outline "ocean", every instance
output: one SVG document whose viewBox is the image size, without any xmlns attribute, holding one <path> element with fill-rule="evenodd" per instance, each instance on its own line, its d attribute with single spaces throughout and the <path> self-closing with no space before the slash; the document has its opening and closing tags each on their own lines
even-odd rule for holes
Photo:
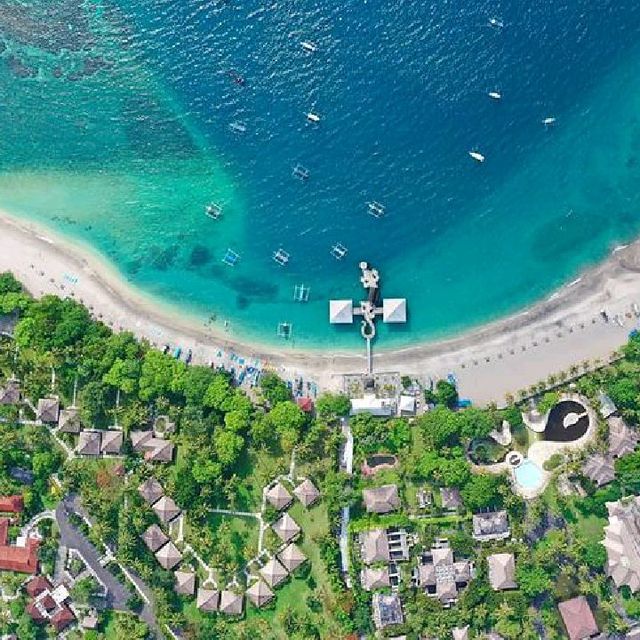
<svg viewBox="0 0 640 640">
<path fill-rule="evenodd" d="M 358 263 L 365 259 L 380 270 L 383 297 L 407 297 L 410 321 L 404 326 L 379 326 L 379 347 L 399 347 L 449 336 L 516 311 L 540 299 L 640 233 L 640 3 L 630 0 L 522 1 L 453 0 L 449 2 L 351 0 L 341 3 L 301 0 L 267 2 L 232 0 L 34 0 L 27 5 L 0 0 L 0 208 L 87 243 L 113 263 L 123 278 L 185 314 L 228 328 L 232 337 L 296 348 L 361 347 L 358 328 L 328 325 L 328 298 L 361 298 Z M 285 343 L 275 334 L 279 322 L 292 323 L 293 337 Z M 204 214 L 210 202 L 222 204 L 223 217 L 215 222 Z M 295 285 L 310 287 L 309 302 L 294 302 Z M 370 200 L 385 204 L 381 219 L 367 214 Z M 233 268 L 221 262 L 229 247 L 241 256 Z M 280 247 L 291 255 L 283 268 L 271 259 Z M 337 241 L 349 249 L 339 262 L 329 252 Z M 310 172 L 305 182 L 291 176 L 298 163 Z M 468 156 L 470 149 L 481 152 L 487 160 L 479 165 Z M 316 52 L 306 53 L 300 42 L 315 42 Z M 311 110 L 321 117 L 316 125 L 305 118 Z M 502 100 L 489 99 L 488 91 L 500 91 Z M 489 26 L 492 16 L 504 26 Z"/>
</svg>

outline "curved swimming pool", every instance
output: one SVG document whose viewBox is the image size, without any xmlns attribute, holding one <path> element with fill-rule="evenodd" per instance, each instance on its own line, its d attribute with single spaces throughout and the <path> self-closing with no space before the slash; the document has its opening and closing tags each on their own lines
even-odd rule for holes
<svg viewBox="0 0 640 640">
<path fill-rule="evenodd" d="M 544 482 L 544 475 L 542 470 L 537 464 L 530 460 L 526 459 L 518 466 L 514 470 L 514 476 L 517 483 L 521 488 L 528 490 L 535 490 L 541 487 Z"/>
</svg>

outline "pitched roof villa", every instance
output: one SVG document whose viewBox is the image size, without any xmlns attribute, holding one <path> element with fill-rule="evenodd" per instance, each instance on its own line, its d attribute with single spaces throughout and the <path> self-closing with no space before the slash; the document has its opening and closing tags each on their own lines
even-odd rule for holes
<svg viewBox="0 0 640 640">
<path fill-rule="evenodd" d="M 261 580 L 257 580 L 247 589 L 246 594 L 249 600 L 258 608 L 263 606 L 273 599 L 274 595 L 273 591 Z"/>
<path fill-rule="evenodd" d="M 150 505 L 158 501 L 164 494 L 163 488 L 156 478 L 151 477 L 146 480 L 138 487 L 138 491 L 142 498 Z"/>
<path fill-rule="evenodd" d="M 58 419 L 58 428 L 60 432 L 67 433 L 78 434 L 81 430 L 81 422 L 78 409 L 74 407 L 70 407 L 60 411 Z"/>
<path fill-rule="evenodd" d="M 499 590 L 514 589 L 518 586 L 515 579 L 515 559 L 513 554 L 509 553 L 490 554 L 487 558 L 489 581 L 493 589 L 497 591 Z"/>
<path fill-rule="evenodd" d="M 20 403 L 21 396 L 20 383 L 16 380 L 8 380 L 4 387 L 0 387 L 0 405 L 10 405 Z"/>
<path fill-rule="evenodd" d="M 390 586 L 390 579 L 388 566 L 378 568 L 364 567 L 361 571 L 361 583 L 363 588 L 367 591 L 371 591 Z"/>
<path fill-rule="evenodd" d="M 591 609 L 585 597 L 581 596 L 562 602 L 557 606 L 567 631 L 570 640 L 583 640 L 590 638 L 599 634 L 599 630 Z"/>
<path fill-rule="evenodd" d="M 195 592 L 196 580 L 196 574 L 192 571 L 177 571 L 174 573 L 175 581 L 175 590 L 177 594 L 193 596 Z"/>
<path fill-rule="evenodd" d="M 362 561 L 366 564 L 372 564 L 376 562 L 386 562 L 390 560 L 389 548 L 386 530 L 380 528 L 366 531 L 361 533 L 359 537 Z"/>
<path fill-rule="evenodd" d="M 367 511 L 371 513 L 387 513 L 395 510 L 400 506 L 400 502 L 397 485 L 393 484 L 389 484 L 376 488 L 363 490 L 363 498 Z"/>
<path fill-rule="evenodd" d="M 260 573 L 265 581 L 270 587 L 274 587 L 281 583 L 288 575 L 287 571 L 274 556 L 260 569 Z"/>
<path fill-rule="evenodd" d="M 58 397 L 41 398 L 38 401 L 36 413 L 36 420 L 45 423 L 57 423 L 58 421 L 60 405 Z"/>
<path fill-rule="evenodd" d="M 152 506 L 153 510 L 161 521 L 166 524 L 178 516 L 181 512 L 180 508 L 176 504 L 173 499 L 167 496 L 163 496 Z"/>
<path fill-rule="evenodd" d="M 133 431 L 130 435 L 132 446 L 135 451 L 143 454 L 146 461 L 155 462 L 171 462 L 173 458 L 174 446 L 172 442 L 163 438 L 156 437 L 153 431 L 149 430 L 143 431 Z"/>
<path fill-rule="evenodd" d="M 280 482 L 276 482 L 273 486 L 268 489 L 266 493 L 266 498 L 273 507 L 279 510 L 286 508 L 292 501 L 292 496 Z"/>
<path fill-rule="evenodd" d="M 602 543 L 607 552 L 608 560 L 606 566 L 606 572 L 613 580 L 617 587 L 628 586 L 634 593 L 640 590 L 640 495 L 630 499 L 607 503 L 607 507 L 609 514 L 609 524 L 604 528 L 605 537 Z"/>
<path fill-rule="evenodd" d="M 306 507 L 310 506 L 320 498 L 320 492 L 309 479 L 306 479 L 295 488 L 293 492 L 300 502 Z"/>
<path fill-rule="evenodd" d="M 273 530 L 284 543 L 288 542 L 297 537 L 301 530 L 299 526 L 288 513 L 284 513 L 272 526 Z"/>
<path fill-rule="evenodd" d="M 473 516 L 473 538 L 480 541 L 498 540 L 507 539 L 510 535 L 510 528 L 506 510 L 499 511 L 475 514 Z"/>
</svg>

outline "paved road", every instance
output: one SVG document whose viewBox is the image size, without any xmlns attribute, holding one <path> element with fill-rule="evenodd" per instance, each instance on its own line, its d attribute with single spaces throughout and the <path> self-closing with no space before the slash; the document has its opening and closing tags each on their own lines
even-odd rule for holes
<svg viewBox="0 0 640 640">
<path fill-rule="evenodd" d="M 76 549 L 82 556 L 89 567 L 95 574 L 108 590 L 107 603 L 109 607 L 122 611 L 130 611 L 126 603 L 130 595 L 128 589 L 105 568 L 100 563 L 101 555 L 95 547 L 70 521 L 71 510 L 67 503 L 63 501 L 58 506 L 56 510 L 56 518 L 60 531 L 60 542 L 69 549 Z"/>
<path fill-rule="evenodd" d="M 87 520 L 92 521 L 77 495 L 67 495 L 56 508 L 56 516 L 61 536 L 61 544 L 68 547 L 77 549 L 85 559 L 87 563 L 107 588 L 109 592 L 107 600 L 111 608 L 122 611 L 131 611 L 126 602 L 131 594 L 128 588 L 99 562 L 102 555 L 78 528 L 77 530 L 68 517 L 74 512 Z M 153 609 L 153 594 L 147 584 L 130 570 L 126 570 L 129 578 L 144 595 L 145 603 L 139 615 L 155 632 L 158 637 L 162 638 Z"/>
</svg>

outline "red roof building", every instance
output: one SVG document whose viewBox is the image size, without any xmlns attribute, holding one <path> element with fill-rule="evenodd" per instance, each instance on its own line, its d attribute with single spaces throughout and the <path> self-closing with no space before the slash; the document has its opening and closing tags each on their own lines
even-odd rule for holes
<svg viewBox="0 0 640 640">
<path fill-rule="evenodd" d="M 48 579 L 44 576 L 39 575 L 35 577 L 28 582 L 26 586 L 26 591 L 28 595 L 34 598 L 46 591 L 52 591 L 52 586 Z"/>
<path fill-rule="evenodd" d="M 6 518 L 0 518 L 0 570 L 10 571 L 35 574 L 38 566 L 38 552 L 39 541 L 33 538 L 29 538 L 24 547 L 20 547 L 8 544 L 8 536 L 9 520 Z"/>
<path fill-rule="evenodd" d="M 599 630 L 591 609 L 587 600 L 583 595 L 575 598 L 559 603 L 558 608 L 569 636 L 570 640 L 583 640 L 590 638 L 599 634 Z"/>
<path fill-rule="evenodd" d="M 70 624 L 75 621 L 75 617 L 72 611 L 66 605 L 62 605 L 59 611 L 58 611 L 51 617 L 50 621 L 56 630 L 56 631 L 60 632 L 64 629 Z"/>
<path fill-rule="evenodd" d="M 24 501 L 22 495 L 14 495 L 10 496 L 0 496 L 0 512 L 5 513 L 21 513 L 24 509 Z"/>
<path fill-rule="evenodd" d="M 29 615 L 36 623 L 40 623 L 45 621 L 46 617 L 42 611 L 38 607 L 34 601 L 32 601 L 26 606 L 25 610 Z"/>
<path fill-rule="evenodd" d="M 314 408 L 314 404 L 312 399 L 308 397 L 301 397 L 297 399 L 297 405 L 303 412 L 308 413 L 312 413 Z"/>
</svg>

